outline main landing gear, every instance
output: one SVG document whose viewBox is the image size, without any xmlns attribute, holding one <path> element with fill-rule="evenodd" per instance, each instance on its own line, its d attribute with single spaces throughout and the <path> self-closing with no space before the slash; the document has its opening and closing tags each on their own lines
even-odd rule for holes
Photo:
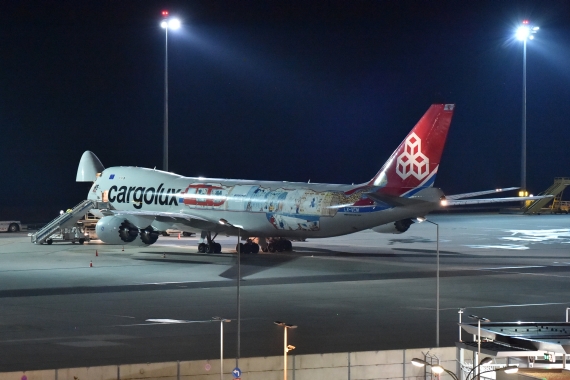
<svg viewBox="0 0 570 380">
<path fill-rule="evenodd" d="M 257 238 L 253 239 L 249 239 L 244 243 L 240 243 L 239 246 L 241 253 L 248 254 L 257 254 L 260 250 L 263 252 L 272 252 L 270 253 L 279 252 L 292 251 L 292 244 L 289 240 L 282 238 L 271 238 L 266 240 L 265 238 Z M 236 245 L 236 252 L 238 249 L 238 245 Z"/>
<path fill-rule="evenodd" d="M 281 238 L 276 238 L 278 239 L 270 239 L 267 245 L 267 247 L 262 248 L 264 252 L 268 251 L 272 253 L 277 252 L 292 251 L 292 244 L 289 240 Z"/>
<path fill-rule="evenodd" d="M 255 243 L 251 239 L 247 239 L 246 243 L 240 243 L 236 245 L 236 251 L 240 250 L 241 253 L 248 254 L 255 254 L 259 253 L 260 248 L 259 244 Z"/>
<path fill-rule="evenodd" d="M 200 242 L 198 245 L 198 253 L 221 253 L 221 245 L 213 241 L 218 236 L 217 232 L 212 238 L 210 231 L 202 231 Z M 204 243 L 204 238 L 206 240 Z"/>
</svg>

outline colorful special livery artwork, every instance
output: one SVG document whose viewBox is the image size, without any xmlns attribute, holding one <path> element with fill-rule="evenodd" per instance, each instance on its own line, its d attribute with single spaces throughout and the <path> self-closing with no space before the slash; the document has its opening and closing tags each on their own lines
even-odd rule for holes
<svg viewBox="0 0 570 380">
<path fill-rule="evenodd" d="M 228 187 L 220 183 L 193 183 L 187 187 L 180 196 L 179 203 L 186 205 L 190 208 L 211 209 L 235 211 L 243 211 L 253 213 L 264 213 L 271 224 L 277 229 L 284 230 L 304 230 L 313 231 L 319 229 L 319 216 L 334 216 L 338 209 L 330 206 L 339 204 L 340 199 L 348 200 L 344 193 L 327 191 L 320 192 L 309 189 L 278 188 L 274 190 L 257 185 L 237 185 Z"/>
<path fill-rule="evenodd" d="M 97 206 L 91 211 L 102 217 L 97 224 L 97 234 L 102 241 L 112 244 L 153 244 L 162 232 L 171 229 L 200 233 L 199 252 L 221 252 L 221 246 L 214 241 L 217 234 L 238 235 L 244 240 L 237 246 L 245 252 L 256 253 L 260 250 L 280 251 L 293 249 L 290 241 L 344 235 L 368 229 L 378 232 L 395 233 L 405 232 L 415 220 L 444 205 L 512 201 L 513 198 L 499 198 L 467 200 L 461 199 L 495 191 L 460 194 L 446 197 L 440 189 L 433 187 L 454 110 L 454 104 L 433 104 L 370 181 L 355 185 L 344 185 L 223 179 L 193 178 L 153 169 L 134 167 L 115 167 L 105 168 L 92 152 L 86 150 L 81 159 L 77 174 L 77 181 L 94 181 L 87 198 Z M 519 200 L 536 198 L 514 198 Z"/>
</svg>

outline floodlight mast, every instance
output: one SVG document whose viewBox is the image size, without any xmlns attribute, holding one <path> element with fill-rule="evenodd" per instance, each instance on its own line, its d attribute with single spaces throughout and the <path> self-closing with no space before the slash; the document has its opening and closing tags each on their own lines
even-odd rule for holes
<svg viewBox="0 0 570 380">
<path fill-rule="evenodd" d="M 535 37 L 532 35 L 537 33 L 539 29 L 538 25 L 534 27 L 530 25 L 528 20 L 523 20 L 521 26 L 516 31 L 515 35 L 517 39 L 523 41 L 523 83 L 522 116 L 522 125 L 521 158 L 521 192 L 518 193 L 523 195 L 527 193 L 526 178 L 526 126 L 526 45 L 528 39 L 532 40 Z"/>
<path fill-rule="evenodd" d="M 175 30 L 180 28 L 181 24 L 180 20 L 176 18 L 169 18 L 169 12 L 165 10 L 162 11 L 163 21 L 159 24 L 165 31 L 165 59 L 164 82 L 164 116 L 163 139 L 163 170 L 168 172 L 168 29 Z"/>
</svg>

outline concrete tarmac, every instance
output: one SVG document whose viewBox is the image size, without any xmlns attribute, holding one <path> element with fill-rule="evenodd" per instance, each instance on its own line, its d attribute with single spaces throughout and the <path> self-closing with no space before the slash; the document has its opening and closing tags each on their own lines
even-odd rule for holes
<svg viewBox="0 0 570 380">
<path fill-rule="evenodd" d="M 219 323 L 208 322 L 215 315 L 233 320 L 224 327 L 225 358 L 235 357 L 237 349 L 235 236 L 216 239 L 223 247 L 222 254 L 197 254 L 197 238 L 160 237 L 157 243 L 148 247 L 112 246 L 94 243 L 79 245 L 61 243 L 33 245 L 25 233 L 1 233 L 0 242 L 0 371 L 25 370 L 149 362 L 219 358 Z M 298 325 L 289 335 L 289 343 L 297 347 L 291 354 L 379 350 L 436 346 L 436 226 L 428 223 L 413 224 L 409 231 L 399 235 L 379 234 L 367 231 L 343 237 L 296 242 L 292 253 L 248 255 L 242 256 L 241 317 L 241 357 L 282 355 L 282 329 L 272 323 L 277 320 Z M 440 228 L 440 346 L 451 346 L 458 338 L 458 308 L 467 308 L 464 315 L 475 314 L 497 321 L 563 321 L 570 302 L 570 216 L 541 215 L 535 216 L 477 214 L 437 214 L 429 217 Z M 155 323 L 148 319 L 184 320 L 188 323 Z"/>
</svg>

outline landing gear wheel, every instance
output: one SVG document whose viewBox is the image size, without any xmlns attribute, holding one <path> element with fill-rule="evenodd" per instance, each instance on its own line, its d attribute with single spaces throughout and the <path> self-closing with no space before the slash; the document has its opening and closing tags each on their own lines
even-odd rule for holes
<svg viewBox="0 0 570 380">
<path fill-rule="evenodd" d="M 49 239 L 45 242 L 49 245 L 51 245 L 53 242 L 53 240 L 51 239 Z"/>
<path fill-rule="evenodd" d="M 288 240 L 284 240 L 285 251 L 292 251 L 292 245 L 291 241 Z"/>
<path fill-rule="evenodd" d="M 82 245 L 84 244 L 85 240 L 86 239 L 80 238 L 79 240 L 79 244 Z"/>
<path fill-rule="evenodd" d="M 199 245 L 198 243 L 198 252 L 201 253 L 205 253 L 206 251 L 206 247 L 208 246 L 204 243 L 200 243 Z"/>
<path fill-rule="evenodd" d="M 217 243 L 213 243 L 214 247 L 214 253 L 221 253 L 221 244 Z"/>
<path fill-rule="evenodd" d="M 259 253 L 259 249 L 260 249 L 259 245 L 255 243 L 252 243 L 250 249 L 252 254 L 257 254 Z"/>
<path fill-rule="evenodd" d="M 275 243 L 273 242 L 271 242 L 269 243 L 267 248 L 269 252 L 273 253 L 277 251 L 277 248 Z"/>
<path fill-rule="evenodd" d="M 206 247 L 206 251 L 204 252 L 209 253 L 214 253 L 215 251 L 215 245 L 218 243 L 213 243 L 211 244 L 207 244 L 205 245 Z"/>
<path fill-rule="evenodd" d="M 236 245 L 236 252 L 245 253 L 244 250 L 244 244 L 242 243 L 240 243 Z"/>
<path fill-rule="evenodd" d="M 268 247 L 263 247 L 261 248 L 262 252 L 266 252 L 264 253 L 268 252 Z"/>
<path fill-rule="evenodd" d="M 13 223 L 9 225 L 8 232 L 18 232 L 19 230 L 19 226 L 17 224 Z"/>
</svg>

